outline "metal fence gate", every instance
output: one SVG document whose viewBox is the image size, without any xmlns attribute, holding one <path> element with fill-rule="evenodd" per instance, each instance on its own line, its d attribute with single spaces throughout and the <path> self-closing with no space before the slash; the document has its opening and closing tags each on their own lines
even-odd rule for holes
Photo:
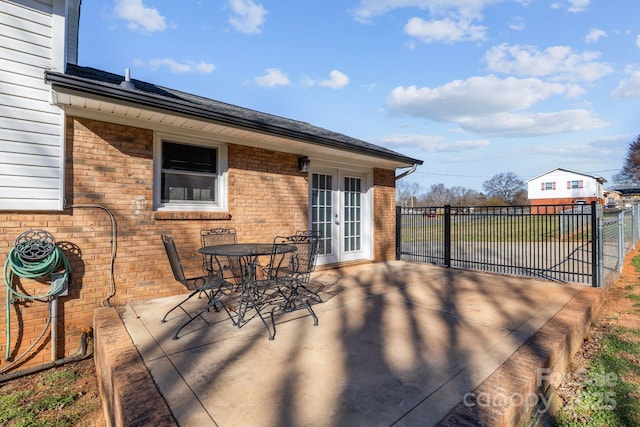
<svg viewBox="0 0 640 427">
<path fill-rule="evenodd" d="M 435 264 L 450 267 L 529 277 L 533 277 L 562 282 L 579 283 L 592 286 L 605 286 L 614 282 L 621 271 L 624 255 L 634 247 L 638 236 L 638 207 L 617 211 L 603 211 L 602 206 L 594 203 L 588 205 L 574 204 L 570 205 L 453 207 L 448 205 L 439 207 L 397 207 L 396 247 L 397 259 Z"/>
</svg>

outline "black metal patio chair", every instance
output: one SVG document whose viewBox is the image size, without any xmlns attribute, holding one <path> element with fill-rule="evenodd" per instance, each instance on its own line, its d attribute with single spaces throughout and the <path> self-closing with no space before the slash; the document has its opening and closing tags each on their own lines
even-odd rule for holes
<svg viewBox="0 0 640 427">
<path fill-rule="evenodd" d="M 167 316 L 172 312 L 178 308 L 182 309 L 189 318 L 175 332 L 173 339 L 178 339 L 180 331 L 194 320 L 213 308 L 218 310 L 218 304 L 224 307 L 224 303 L 221 299 L 224 294 L 223 287 L 229 283 L 220 275 L 209 273 L 203 276 L 190 277 L 186 277 L 183 265 L 181 262 L 180 257 L 173 238 L 168 235 L 162 235 L 161 237 L 170 263 L 175 280 L 181 284 L 190 291 L 189 295 L 178 304 L 169 310 L 163 317 L 161 321 L 163 323 L 167 322 Z M 196 295 L 200 298 L 204 295 L 207 301 L 206 305 L 194 314 L 186 310 L 183 306 L 189 300 Z"/>
<path fill-rule="evenodd" d="M 308 257 L 308 262 L 306 265 L 306 271 L 300 273 L 299 278 L 300 276 L 298 291 L 302 290 L 313 297 L 318 303 L 322 302 L 322 299 L 317 292 L 314 291 L 307 287 L 311 274 L 315 268 L 320 247 L 322 235 L 320 231 L 314 230 L 297 230 L 294 239 L 300 242 L 308 241 L 311 244 L 315 244 L 313 254 Z"/>
<path fill-rule="evenodd" d="M 317 300 L 322 302 L 318 294 L 308 289 L 307 285 L 311 274 L 315 267 L 318 253 L 319 237 L 317 233 L 300 232 L 292 236 L 277 236 L 274 240 L 274 244 L 284 244 L 296 247 L 296 251 L 282 254 L 274 260 L 274 266 L 271 266 L 270 274 L 280 294 L 285 298 L 281 308 L 286 312 L 290 312 L 302 307 L 306 308 L 313 319 L 314 325 L 318 326 L 318 318 L 308 300 L 304 298 L 304 294 L 311 295 Z"/>
<path fill-rule="evenodd" d="M 234 283 L 237 287 L 239 278 L 236 273 L 240 270 L 237 257 L 215 257 L 203 254 L 203 270 L 210 274 L 219 274 L 220 270 L 222 273 L 222 278 Z M 215 228 L 211 229 L 205 229 L 201 230 L 201 241 L 202 247 L 224 244 L 233 244 L 237 243 L 237 236 L 235 228 Z"/>
</svg>

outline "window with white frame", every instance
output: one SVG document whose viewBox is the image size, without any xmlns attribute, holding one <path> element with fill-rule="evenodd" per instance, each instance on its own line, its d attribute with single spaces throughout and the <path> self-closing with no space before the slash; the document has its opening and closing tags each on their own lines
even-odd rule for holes
<svg viewBox="0 0 640 427">
<path fill-rule="evenodd" d="M 222 145 L 204 144 L 178 142 L 174 140 L 160 138 L 156 144 L 156 173 L 154 203 L 157 208 L 164 210 L 221 210 L 225 208 L 226 195 L 223 176 L 226 168 L 226 151 Z"/>
</svg>

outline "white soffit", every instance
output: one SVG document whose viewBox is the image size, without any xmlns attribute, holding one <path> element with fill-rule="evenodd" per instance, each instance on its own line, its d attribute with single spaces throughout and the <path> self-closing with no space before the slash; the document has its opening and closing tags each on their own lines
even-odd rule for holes
<svg viewBox="0 0 640 427">
<path fill-rule="evenodd" d="M 176 114 L 170 114 L 160 110 L 143 109 L 133 104 L 119 103 L 117 104 L 106 98 L 88 98 L 83 94 L 61 92 L 53 91 L 53 100 L 55 104 L 64 108 L 68 114 L 91 119 L 107 121 L 120 124 L 175 133 L 177 128 L 186 133 L 202 137 L 207 136 L 230 143 L 249 146 L 282 152 L 293 153 L 319 159 L 333 161 L 361 166 L 390 169 L 403 168 L 408 165 L 391 160 L 369 156 L 355 152 L 337 149 L 295 139 L 249 130 L 205 120 L 200 120 Z"/>
</svg>

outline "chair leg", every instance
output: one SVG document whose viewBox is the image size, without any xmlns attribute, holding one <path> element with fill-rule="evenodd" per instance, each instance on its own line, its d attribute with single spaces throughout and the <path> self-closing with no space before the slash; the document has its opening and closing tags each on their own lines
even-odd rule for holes
<svg viewBox="0 0 640 427">
<path fill-rule="evenodd" d="M 192 316 L 187 312 L 190 318 L 177 329 L 173 337 L 174 340 L 177 340 L 179 338 L 179 334 L 182 329 L 206 312 L 210 311 L 212 307 L 218 311 L 216 306 L 219 302 L 224 308 L 224 304 L 221 300 L 221 297 L 216 295 L 219 294 L 216 292 L 215 296 L 209 298 L 209 302 L 206 307 L 205 307 L 194 315 Z M 206 320 L 202 319 L 206 322 Z"/>
<path fill-rule="evenodd" d="M 283 309 L 287 312 L 291 312 L 295 310 L 296 306 L 294 300 L 299 301 L 307 310 L 312 317 L 314 322 L 314 326 L 318 326 L 318 318 L 308 301 L 302 298 L 298 291 L 301 287 L 307 289 L 302 285 L 297 283 L 289 286 L 289 295 L 285 297 L 286 301 Z M 284 296 L 284 294 L 280 289 L 280 293 Z"/>
<path fill-rule="evenodd" d="M 273 315 L 273 309 L 271 313 L 271 318 L 273 330 L 272 334 L 271 329 L 262 314 L 259 307 L 254 298 L 251 291 L 247 293 L 248 300 L 251 304 L 261 320 L 264 326 L 267 331 L 269 340 L 274 340 L 276 331 L 275 330 L 275 323 Z"/>
<path fill-rule="evenodd" d="M 308 301 L 309 300 L 304 300 L 298 295 L 297 297 L 302 303 L 306 308 L 312 317 L 314 322 L 314 326 L 318 326 L 318 318 Z"/>
<path fill-rule="evenodd" d="M 167 322 L 167 316 L 176 309 L 179 308 L 183 310 L 189 317 L 190 315 L 187 311 L 182 308 L 182 304 L 183 304 L 193 297 L 195 295 L 200 292 L 200 290 L 196 290 L 191 293 L 183 300 L 178 304 L 169 310 L 164 316 L 161 321 L 161 323 L 163 323 Z"/>
<path fill-rule="evenodd" d="M 298 287 L 311 295 L 316 302 L 321 303 L 324 301 L 322 299 L 317 292 L 311 290 L 307 287 L 304 285 L 299 285 Z"/>
</svg>

